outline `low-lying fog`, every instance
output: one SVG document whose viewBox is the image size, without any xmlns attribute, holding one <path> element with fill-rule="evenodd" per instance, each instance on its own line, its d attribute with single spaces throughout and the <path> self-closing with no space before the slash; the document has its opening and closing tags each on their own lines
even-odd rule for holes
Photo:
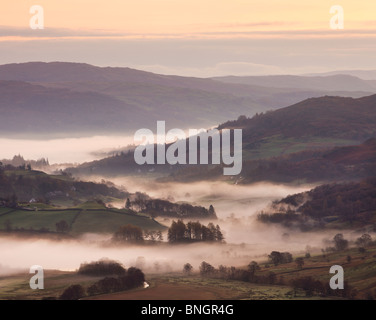
<svg viewBox="0 0 376 320">
<path fill-rule="evenodd" d="M 224 233 L 227 244 L 220 245 L 208 244 L 136 246 L 111 247 L 106 244 L 111 235 L 87 235 L 78 240 L 53 241 L 44 239 L 19 239 L 6 237 L 0 238 L 0 268 L 5 272 L 9 272 L 9 268 L 21 268 L 26 269 L 32 265 L 38 264 L 47 269 L 74 270 L 78 268 L 80 263 L 98 260 L 104 257 L 120 261 L 127 267 L 134 265 L 140 267 L 146 272 L 181 271 L 184 264 L 188 262 L 192 264 L 197 271 L 201 261 L 206 261 L 217 267 L 219 264 L 239 266 L 248 264 L 251 260 L 264 260 L 272 250 L 297 252 L 306 252 L 308 246 L 311 253 L 325 247 L 323 239 L 332 239 L 336 232 L 328 234 L 322 233 L 305 233 L 288 230 L 275 226 L 266 226 L 255 221 L 255 215 L 272 201 L 293 193 L 299 192 L 309 189 L 309 187 L 295 187 L 262 183 L 248 186 L 231 185 L 223 182 L 180 184 L 175 183 L 163 184 L 149 182 L 145 184 L 141 181 L 128 178 L 119 178 L 114 181 L 119 185 L 124 185 L 130 191 L 143 191 L 154 197 L 173 198 L 174 201 L 188 201 L 208 207 L 210 203 L 215 207 L 219 220 L 214 222 L 219 224 Z M 169 226 L 170 220 L 158 219 Z M 352 239 L 359 235 L 349 235 Z"/>
<path fill-rule="evenodd" d="M 219 219 L 213 223 L 219 224 L 225 236 L 226 244 L 220 245 L 207 244 L 173 245 L 113 247 L 105 245 L 111 235 L 87 235 L 77 240 L 54 241 L 43 239 L 19 239 L 7 236 L 0 236 L 0 275 L 16 269 L 27 269 L 36 264 L 42 266 L 46 269 L 75 270 L 82 263 L 107 258 L 120 261 L 127 267 L 132 265 L 140 267 L 147 272 L 182 270 L 183 265 L 189 261 L 197 271 L 200 263 L 205 260 L 216 267 L 220 264 L 238 266 L 247 264 L 253 260 L 264 260 L 272 250 L 297 252 L 306 252 L 309 245 L 311 253 L 324 247 L 323 239 L 332 239 L 336 232 L 305 233 L 288 230 L 275 226 L 262 225 L 255 220 L 256 214 L 270 204 L 273 200 L 282 198 L 288 195 L 308 190 L 315 186 L 289 186 L 266 183 L 261 183 L 245 186 L 222 182 L 172 183 L 158 183 L 142 178 L 119 177 L 110 180 L 131 192 L 142 191 L 153 197 L 161 198 L 176 202 L 185 201 L 208 208 L 212 203 Z M 92 153 L 101 149 L 115 149 L 128 144 L 124 137 L 94 137 L 88 138 L 39 141 L 0 139 L 2 150 L 0 158 L 10 158 L 19 153 L 26 159 L 49 158 L 50 163 L 79 162 L 93 160 L 96 156 Z M 168 226 L 171 220 L 159 218 L 160 222 Z M 90 180 L 100 180 L 105 177 L 91 177 Z M 352 238 L 360 235 L 345 235 Z"/>
<path fill-rule="evenodd" d="M 17 270 L 27 270 L 33 265 L 40 265 L 45 269 L 73 271 L 77 269 L 81 263 L 95 261 L 103 258 L 107 258 L 119 261 L 126 267 L 137 266 L 147 273 L 151 273 L 175 271 L 182 271 L 183 265 L 189 261 L 197 272 L 201 262 L 205 260 L 217 268 L 220 264 L 228 266 L 244 266 L 253 260 L 259 261 L 266 260 L 268 254 L 273 250 L 304 254 L 306 252 L 314 253 L 327 246 L 322 239 L 332 239 L 336 232 L 326 234 L 322 232 L 316 233 L 299 233 L 291 232 L 288 238 L 282 236 L 283 230 L 274 227 L 270 228 L 262 228 L 258 226 L 249 229 L 249 239 L 255 239 L 254 244 L 197 244 L 175 245 L 132 246 L 112 247 L 106 246 L 108 237 L 96 235 L 88 235 L 79 240 L 54 241 L 43 239 L 20 239 L 5 237 L 0 237 L 0 250 L 1 254 L 0 275 L 10 274 Z M 344 234 L 347 239 L 355 239 L 359 234 Z"/>
<path fill-rule="evenodd" d="M 31 160 L 35 160 L 48 157 L 50 164 L 63 163 L 79 163 L 96 160 L 101 158 L 100 152 L 112 151 L 133 143 L 133 137 L 129 136 L 96 136 L 94 137 L 70 138 L 42 140 L 18 139 L 12 139 L 0 138 L 1 152 L 0 159 L 12 159 L 14 155 L 20 154 L 26 159 Z"/>
</svg>

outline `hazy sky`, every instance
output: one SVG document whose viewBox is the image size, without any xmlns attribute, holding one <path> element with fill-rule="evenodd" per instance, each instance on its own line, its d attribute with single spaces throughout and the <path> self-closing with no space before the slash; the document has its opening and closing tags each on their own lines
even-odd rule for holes
<svg viewBox="0 0 376 320">
<path fill-rule="evenodd" d="M 1 8 L 0 37 L 0 63 L 35 61 L 68 61 L 85 62 L 102 66 L 126 66 L 163 73 L 203 76 L 234 74 L 271 74 L 317 72 L 341 69 L 376 69 L 376 2 L 371 0 L 343 0 L 333 3 L 326 0 L 305 1 L 301 0 L 145 0 L 130 1 L 124 0 L 63 0 L 32 0 L 3 0 Z M 44 30 L 33 30 L 28 26 L 31 15 L 28 11 L 32 5 L 41 5 L 44 10 Z M 341 5 L 344 10 L 344 30 L 331 30 L 329 22 L 333 14 L 329 13 L 331 5 Z"/>
</svg>

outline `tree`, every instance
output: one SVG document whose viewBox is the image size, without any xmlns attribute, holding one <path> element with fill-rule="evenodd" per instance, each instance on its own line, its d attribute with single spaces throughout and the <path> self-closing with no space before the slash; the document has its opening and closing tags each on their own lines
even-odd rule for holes
<svg viewBox="0 0 376 320">
<path fill-rule="evenodd" d="M 149 231 L 145 231 L 144 234 L 144 238 L 145 240 L 149 240 L 153 242 L 158 241 L 162 241 L 163 239 L 162 232 L 160 231 L 151 230 Z"/>
<path fill-rule="evenodd" d="M 125 207 L 126 209 L 130 209 L 131 207 L 131 203 L 129 198 L 126 199 Z"/>
<path fill-rule="evenodd" d="M 163 236 L 161 231 L 160 230 L 156 232 L 158 233 L 156 234 L 158 242 L 159 241 L 163 241 Z"/>
<path fill-rule="evenodd" d="M 208 275 L 212 275 L 215 271 L 215 268 L 207 262 L 203 261 L 200 265 L 199 270 L 200 270 L 200 274 L 204 276 Z"/>
<path fill-rule="evenodd" d="M 270 255 L 268 255 L 268 256 L 272 263 L 276 266 L 281 263 L 282 263 L 282 256 L 280 252 L 276 251 L 272 251 Z"/>
<path fill-rule="evenodd" d="M 355 241 L 357 242 L 355 242 L 358 247 L 366 248 L 367 247 L 371 244 L 372 240 L 372 237 L 368 234 L 364 234 Z"/>
<path fill-rule="evenodd" d="M 184 263 L 183 271 L 185 274 L 190 275 L 192 271 L 193 268 L 191 264 L 190 263 L 186 263 L 185 265 Z"/>
<path fill-rule="evenodd" d="M 216 213 L 214 208 L 213 205 L 211 205 L 209 206 L 208 215 L 211 216 L 216 217 Z"/>
<path fill-rule="evenodd" d="M 343 234 L 338 234 L 333 238 L 335 246 L 335 247 L 337 251 L 342 251 L 348 248 L 348 242 L 345 238 L 344 240 Z"/>
<path fill-rule="evenodd" d="M 260 267 L 256 261 L 252 261 L 248 264 L 247 268 L 249 272 L 253 275 L 254 275 L 256 271 L 260 270 Z"/>
<path fill-rule="evenodd" d="M 169 229 L 168 230 L 168 240 L 173 243 L 176 242 L 181 242 L 185 240 L 186 238 L 186 226 L 182 220 L 178 220 L 177 222 L 173 221 Z"/>
<path fill-rule="evenodd" d="M 283 252 L 281 253 L 282 257 L 282 263 L 289 263 L 293 261 L 293 258 L 291 253 L 287 252 Z"/>
<path fill-rule="evenodd" d="M 69 230 L 69 226 L 67 222 L 64 220 L 62 220 L 60 221 L 55 224 L 56 228 L 56 231 L 60 233 L 64 233 L 68 231 Z"/>
<path fill-rule="evenodd" d="M 190 226 L 192 235 L 192 239 L 198 240 L 202 240 L 202 226 L 198 221 L 196 222 L 190 222 Z"/>
<path fill-rule="evenodd" d="M 299 257 L 295 259 L 295 262 L 298 268 L 301 269 L 303 268 L 304 264 L 304 259 L 301 257 Z"/>
<path fill-rule="evenodd" d="M 224 237 L 222 232 L 219 226 L 220 225 L 216 225 L 216 236 L 215 234 L 216 241 L 221 242 L 224 240 Z"/>
</svg>

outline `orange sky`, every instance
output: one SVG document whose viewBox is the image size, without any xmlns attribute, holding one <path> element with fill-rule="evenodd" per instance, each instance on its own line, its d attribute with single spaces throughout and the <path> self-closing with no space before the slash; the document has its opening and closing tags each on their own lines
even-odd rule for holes
<svg viewBox="0 0 376 320">
<path fill-rule="evenodd" d="M 170 36 L 211 38 L 227 36 L 232 38 L 245 36 L 241 33 L 264 31 L 311 30 L 331 31 L 329 27 L 330 14 L 329 10 L 332 4 L 342 5 L 345 12 L 345 30 L 376 30 L 376 1 L 364 0 L 343 0 L 332 3 L 326 0 L 305 1 L 301 0 L 166 0 L 100 0 L 19 0 L 15 1 L 7 0 L 1 7 L 1 26 L 28 28 L 30 16 L 29 9 L 31 5 L 42 5 L 45 12 L 45 28 L 59 28 L 90 32 L 106 32 L 115 33 L 119 36 L 127 34 L 135 34 L 139 37 L 166 37 Z"/>
</svg>

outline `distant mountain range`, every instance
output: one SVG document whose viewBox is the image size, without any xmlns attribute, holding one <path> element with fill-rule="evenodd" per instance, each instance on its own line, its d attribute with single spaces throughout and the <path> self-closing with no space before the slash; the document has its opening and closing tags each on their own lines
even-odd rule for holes
<svg viewBox="0 0 376 320">
<path fill-rule="evenodd" d="M 339 71 L 335 71 L 319 73 L 304 74 L 303 76 L 321 76 L 340 75 L 349 75 L 357 77 L 364 80 L 376 80 L 376 70 L 337 70 Z"/>
<path fill-rule="evenodd" d="M 363 80 L 357 77 L 350 75 L 342 74 L 330 75 L 324 76 L 305 76 L 285 75 L 263 76 L 244 76 L 246 77 L 239 76 L 217 77 L 213 79 L 226 83 L 242 84 L 249 85 L 256 85 L 265 87 L 284 88 L 293 88 L 302 90 L 345 91 L 362 91 L 375 92 L 376 86 L 376 82 L 372 80 Z"/>
<path fill-rule="evenodd" d="M 356 97 L 368 95 L 376 92 L 376 84 L 353 76 L 341 75 L 322 77 L 290 76 L 260 77 L 247 77 L 197 78 L 161 75 L 127 68 L 102 68 L 80 63 L 53 62 L 53 63 L 32 62 L 28 63 L 0 65 L 0 133 L 2 137 L 60 136 L 58 137 L 106 134 L 124 134 L 131 133 L 140 128 L 154 128 L 157 120 L 166 120 L 167 129 L 175 127 L 184 129 L 189 128 L 210 127 L 243 114 L 249 116 L 272 109 L 284 107 L 308 98 L 326 95 Z"/>
</svg>

